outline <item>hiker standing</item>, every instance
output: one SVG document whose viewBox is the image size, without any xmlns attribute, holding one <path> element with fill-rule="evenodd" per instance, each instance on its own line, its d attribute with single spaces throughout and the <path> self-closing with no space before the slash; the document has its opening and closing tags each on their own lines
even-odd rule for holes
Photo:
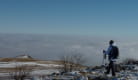
<svg viewBox="0 0 138 80">
<path fill-rule="evenodd" d="M 114 62 L 115 64 L 117 57 L 118 59 L 119 51 L 117 47 L 117 46 L 114 45 L 114 41 L 112 40 L 109 41 L 109 46 L 106 52 L 104 49 L 103 52 L 105 55 L 108 55 L 109 64 L 107 68 L 107 72 L 106 70 L 105 74 L 109 74 L 110 72 L 111 69 L 112 71 L 112 76 L 113 76 L 117 75 L 115 73 L 115 67 Z"/>
</svg>

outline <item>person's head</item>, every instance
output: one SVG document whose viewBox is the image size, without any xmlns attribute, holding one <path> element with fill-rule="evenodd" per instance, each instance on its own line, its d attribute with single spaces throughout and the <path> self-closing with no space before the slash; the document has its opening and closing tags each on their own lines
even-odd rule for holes
<svg viewBox="0 0 138 80">
<path fill-rule="evenodd" d="M 110 40 L 109 43 L 111 45 L 115 42 L 112 40 Z"/>
</svg>

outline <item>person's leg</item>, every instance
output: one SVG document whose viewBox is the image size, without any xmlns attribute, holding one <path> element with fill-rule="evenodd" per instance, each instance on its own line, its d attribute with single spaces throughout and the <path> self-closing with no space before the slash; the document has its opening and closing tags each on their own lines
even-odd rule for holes
<svg viewBox="0 0 138 80">
<path fill-rule="evenodd" d="M 108 65 L 106 74 L 109 74 L 110 72 L 110 70 L 112 66 L 111 65 L 111 60 L 109 64 L 110 65 Z"/>
<path fill-rule="evenodd" d="M 112 72 L 112 76 L 115 76 L 115 66 L 113 61 L 111 61 L 111 66 Z"/>
</svg>

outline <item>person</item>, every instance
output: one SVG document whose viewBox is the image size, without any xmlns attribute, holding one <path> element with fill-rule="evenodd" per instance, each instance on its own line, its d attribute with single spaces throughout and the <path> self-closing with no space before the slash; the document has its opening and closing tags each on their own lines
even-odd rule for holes
<svg viewBox="0 0 138 80">
<path fill-rule="evenodd" d="M 109 46 L 107 50 L 105 51 L 104 49 L 103 52 L 105 55 L 108 55 L 109 65 L 108 63 L 107 72 L 106 70 L 105 74 L 109 74 L 111 69 L 112 71 L 112 76 L 116 76 L 115 71 L 115 64 L 114 64 L 116 61 L 117 57 L 115 56 L 115 58 L 113 54 L 117 54 L 118 57 L 119 52 L 118 54 L 118 47 L 114 45 L 114 41 L 112 40 L 109 41 Z M 114 50 L 114 47 L 117 48 L 117 50 Z"/>
</svg>

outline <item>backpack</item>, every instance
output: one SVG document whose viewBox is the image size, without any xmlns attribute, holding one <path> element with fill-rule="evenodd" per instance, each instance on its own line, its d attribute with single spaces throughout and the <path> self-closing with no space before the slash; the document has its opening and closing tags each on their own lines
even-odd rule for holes
<svg viewBox="0 0 138 80">
<path fill-rule="evenodd" d="M 111 51 L 109 55 L 109 59 L 117 59 L 119 55 L 119 50 L 117 46 L 112 46 L 112 47 Z"/>
</svg>

